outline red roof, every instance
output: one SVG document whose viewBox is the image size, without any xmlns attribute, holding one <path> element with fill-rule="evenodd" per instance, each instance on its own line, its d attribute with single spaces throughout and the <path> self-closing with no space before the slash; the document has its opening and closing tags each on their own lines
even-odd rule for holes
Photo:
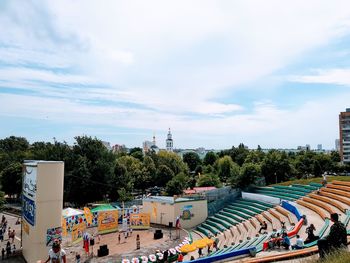
<svg viewBox="0 0 350 263">
<path fill-rule="evenodd" d="M 212 186 L 210 187 L 195 187 L 192 189 L 184 190 L 183 192 L 186 194 L 194 194 L 202 192 L 210 191 L 216 189 L 216 187 Z"/>
</svg>

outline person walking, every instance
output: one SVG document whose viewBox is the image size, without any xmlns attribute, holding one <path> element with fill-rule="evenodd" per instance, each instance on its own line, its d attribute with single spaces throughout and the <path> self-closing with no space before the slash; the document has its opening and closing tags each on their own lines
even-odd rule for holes
<svg viewBox="0 0 350 263">
<path fill-rule="evenodd" d="M 339 221 L 339 217 L 337 213 L 333 213 L 330 217 L 333 224 L 330 229 L 329 235 L 324 238 L 320 239 L 319 239 L 317 243 L 319 250 L 319 255 L 322 260 L 325 256 L 327 254 L 333 250 L 336 250 L 347 246 L 347 231 L 344 225 Z"/>
</svg>

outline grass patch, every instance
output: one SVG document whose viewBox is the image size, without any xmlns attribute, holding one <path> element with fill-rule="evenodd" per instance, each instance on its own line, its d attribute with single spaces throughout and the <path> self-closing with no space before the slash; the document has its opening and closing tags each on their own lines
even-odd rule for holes
<svg viewBox="0 0 350 263">
<path fill-rule="evenodd" d="M 312 182 L 317 183 L 322 183 L 323 178 L 321 177 L 313 177 L 315 178 L 303 179 L 298 179 L 284 182 L 276 184 L 272 184 L 271 186 L 276 185 L 281 185 L 288 186 L 292 184 L 300 184 L 304 185 L 308 184 Z M 328 176 L 327 179 L 328 182 L 331 182 L 332 180 L 345 181 L 350 181 L 350 176 Z"/>
<path fill-rule="evenodd" d="M 313 259 L 305 260 L 305 263 L 321 263 L 319 262 L 326 263 L 349 263 L 350 261 L 350 254 L 348 251 L 340 250 L 338 251 L 333 253 L 329 255 L 323 260 L 321 261 L 317 258 L 318 259 Z"/>
</svg>

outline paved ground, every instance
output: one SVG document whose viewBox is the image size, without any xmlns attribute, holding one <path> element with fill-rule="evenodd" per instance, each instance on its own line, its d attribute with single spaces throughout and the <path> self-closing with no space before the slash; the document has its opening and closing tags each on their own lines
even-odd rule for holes
<svg viewBox="0 0 350 263">
<path fill-rule="evenodd" d="M 16 225 L 15 222 L 17 221 L 18 217 L 14 216 L 4 213 L 0 213 L 0 221 L 2 217 L 4 214 L 8 222 L 8 226 L 7 229 L 8 231 L 8 227 L 11 227 L 11 229 L 15 229 L 16 234 L 15 238 L 14 243 L 10 243 L 12 248 L 14 244 L 16 247 L 16 249 L 19 249 L 21 245 L 20 241 L 21 233 L 21 225 Z M 4 241 L 2 242 L 0 242 L 0 252 L 4 247 L 6 250 L 6 244 L 9 240 L 7 233 L 7 231 L 5 235 L 4 237 Z M 12 257 L 6 260 L 5 258 L 4 262 L 24 262 L 22 258 L 21 257 L 15 258 Z"/>
</svg>

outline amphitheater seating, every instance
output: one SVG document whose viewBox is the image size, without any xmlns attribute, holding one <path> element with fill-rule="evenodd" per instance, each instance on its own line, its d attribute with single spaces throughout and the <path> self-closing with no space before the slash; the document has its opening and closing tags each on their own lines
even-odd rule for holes
<svg viewBox="0 0 350 263">
<path fill-rule="evenodd" d="M 347 208 L 343 205 L 329 198 L 321 196 L 322 195 L 313 194 L 309 194 L 309 197 L 313 198 L 313 199 L 321 201 L 332 205 L 333 206 L 337 208 L 344 213 L 345 213 L 346 209 Z"/>
<path fill-rule="evenodd" d="M 323 187 L 323 185 L 319 183 L 316 183 L 312 182 L 308 184 L 311 186 L 313 186 L 319 188 Z"/>
<path fill-rule="evenodd" d="M 220 225 L 213 221 L 209 219 L 208 219 L 204 222 L 207 224 L 215 228 L 221 232 L 224 232 L 226 229 Z"/>
<path fill-rule="evenodd" d="M 315 212 L 324 220 L 327 218 L 326 214 L 320 209 L 316 206 L 301 200 L 297 200 L 296 203 L 297 203 L 314 211 Z"/>
<path fill-rule="evenodd" d="M 289 194 L 283 194 L 271 191 L 258 189 L 259 190 L 255 190 L 256 193 L 261 194 L 262 194 L 278 198 L 280 198 L 290 201 L 295 201 L 293 200 L 300 198 L 298 197 L 292 196 Z"/>
<path fill-rule="evenodd" d="M 243 209 L 251 211 L 255 213 L 256 215 L 256 213 L 260 213 L 266 210 L 264 209 L 259 209 L 255 207 L 249 205 L 238 203 L 236 203 L 232 206 L 234 207 L 243 208 Z"/>
<path fill-rule="evenodd" d="M 328 183 L 326 187 L 329 188 L 335 189 L 348 192 L 350 191 L 350 187 L 341 185 L 329 184 Z"/>
<path fill-rule="evenodd" d="M 218 213 L 216 215 L 215 213 L 215 218 L 218 218 L 222 220 L 223 221 L 227 222 L 227 224 L 230 224 L 232 226 L 236 224 L 237 224 L 237 222 L 228 217 Z"/>
<path fill-rule="evenodd" d="M 335 189 L 330 188 L 329 189 L 328 184 L 326 188 L 323 188 L 319 191 L 323 192 L 322 191 L 331 193 L 346 197 L 350 198 L 350 193 L 348 192 Z"/>
<path fill-rule="evenodd" d="M 242 201 L 247 202 L 254 204 L 257 204 L 263 206 L 267 208 L 271 208 L 275 206 L 274 205 L 264 202 L 259 201 L 257 200 L 241 199 L 238 201 L 244 202 Z"/>
<path fill-rule="evenodd" d="M 215 236 L 221 232 L 217 230 L 217 229 L 210 225 L 205 223 L 202 223 L 201 226 L 206 229 L 208 230 Z"/>
<path fill-rule="evenodd" d="M 293 184 L 291 185 L 294 187 L 295 187 L 307 189 L 313 191 L 317 190 L 320 188 L 318 187 L 309 185 Z"/>
<path fill-rule="evenodd" d="M 280 189 L 288 191 L 293 193 L 302 195 L 302 196 L 310 192 L 310 190 L 304 189 L 299 188 L 291 186 L 285 186 L 277 185 L 273 187 L 276 189 Z"/>
<path fill-rule="evenodd" d="M 330 214 L 335 213 L 335 211 L 328 205 L 320 201 L 313 199 L 309 197 L 305 197 L 301 199 L 304 201 L 310 203 L 322 208 L 328 212 Z"/>
<path fill-rule="evenodd" d="M 200 226 L 197 226 L 196 229 L 197 231 L 203 234 L 208 237 L 210 235 L 208 230 Z"/>
<path fill-rule="evenodd" d="M 337 200 L 349 206 L 350 206 L 350 200 L 341 196 L 325 191 L 323 190 L 325 189 L 322 189 L 319 194 L 323 196 L 325 196 L 331 198 L 335 200 Z"/>
<path fill-rule="evenodd" d="M 287 210 L 280 206 L 276 206 L 275 208 L 278 212 L 282 214 L 286 217 L 287 217 L 289 222 L 291 225 L 295 223 L 294 222 L 292 219 L 291 215 Z"/>
<path fill-rule="evenodd" d="M 218 215 L 216 216 L 220 215 L 224 216 L 232 221 L 234 221 L 233 225 L 234 223 L 234 225 L 239 223 L 242 222 L 242 219 L 239 218 L 234 216 L 233 214 L 228 212 L 222 211 L 221 211 L 215 215 Z"/>
<path fill-rule="evenodd" d="M 350 182 L 346 181 L 342 181 L 334 180 L 333 179 L 332 184 L 339 185 L 341 185 L 350 187 Z"/>
<path fill-rule="evenodd" d="M 226 222 L 228 221 L 226 221 L 221 219 L 215 216 L 211 216 L 213 217 L 209 217 L 208 219 L 217 223 L 220 224 L 227 229 L 231 229 L 229 228 L 233 225 Z"/>
<path fill-rule="evenodd" d="M 244 214 L 238 211 L 228 208 L 227 208 L 222 209 L 226 212 L 227 212 L 240 217 L 244 219 L 248 219 L 251 217 L 249 216 Z"/>
<path fill-rule="evenodd" d="M 238 204 L 244 205 L 258 209 L 261 211 L 264 211 L 270 208 L 269 206 L 264 206 L 260 204 L 251 202 L 247 202 L 243 200 L 238 200 L 237 203 Z"/>
<path fill-rule="evenodd" d="M 321 239 L 323 237 L 325 233 L 329 226 L 330 222 L 328 218 L 325 221 L 324 225 L 323 226 L 318 233 L 318 235 Z M 305 247 L 306 248 L 311 247 L 317 245 L 317 240 L 314 241 L 304 245 Z"/>
<path fill-rule="evenodd" d="M 249 217 L 253 216 L 257 214 L 257 212 L 253 212 L 248 209 L 249 208 L 244 208 L 231 205 L 230 205 L 227 207 L 235 211 L 238 211 L 247 215 L 249 215 Z"/>
</svg>

